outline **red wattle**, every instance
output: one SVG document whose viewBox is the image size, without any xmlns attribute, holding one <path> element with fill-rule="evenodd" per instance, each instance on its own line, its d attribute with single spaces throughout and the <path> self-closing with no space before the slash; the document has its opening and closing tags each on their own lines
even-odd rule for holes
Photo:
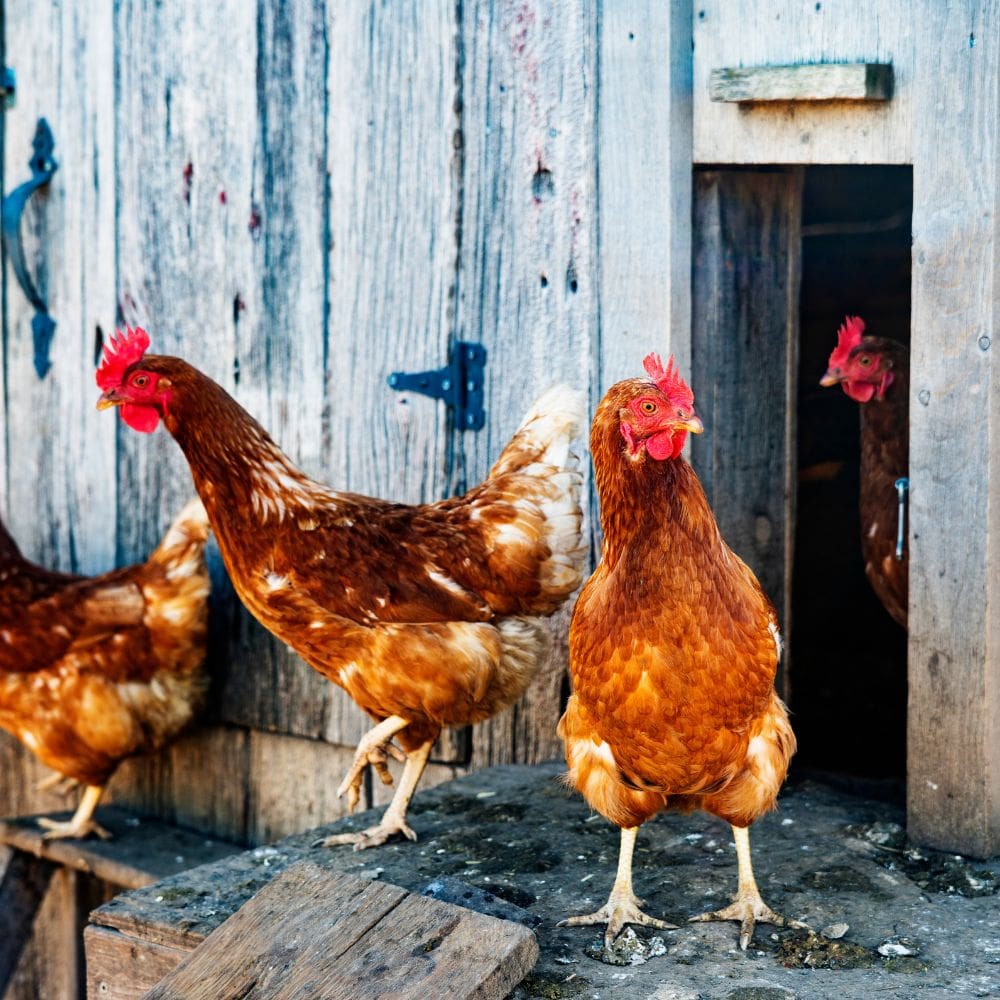
<svg viewBox="0 0 1000 1000">
<path fill-rule="evenodd" d="M 654 459 L 660 461 L 678 457 L 682 450 L 686 436 L 686 432 L 681 432 L 662 431 L 650 437 L 646 444 L 648 454 Z"/>
<path fill-rule="evenodd" d="M 152 433 L 156 428 L 160 419 L 158 410 L 152 406 L 133 404 L 121 404 L 121 415 L 126 424 L 135 430 L 144 433 Z"/>
<path fill-rule="evenodd" d="M 866 403 L 870 401 L 875 394 L 876 388 L 873 384 L 865 382 L 850 381 L 843 383 L 845 393 L 852 399 L 860 403 Z"/>
</svg>

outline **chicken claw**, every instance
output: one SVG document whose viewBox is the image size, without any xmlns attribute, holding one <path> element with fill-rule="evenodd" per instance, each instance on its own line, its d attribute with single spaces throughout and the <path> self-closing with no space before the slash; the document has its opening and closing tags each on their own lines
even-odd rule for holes
<svg viewBox="0 0 1000 1000">
<path fill-rule="evenodd" d="M 633 896 L 629 897 L 612 892 L 608 902 L 600 909 L 590 914 L 569 917 L 559 922 L 556 926 L 580 926 L 607 923 L 604 939 L 605 946 L 610 949 L 615 939 L 626 924 L 643 925 L 665 930 L 676 929 L 677 925 L 671 924 L 663 920 L 649 916 L 640 909 L 642 901 Z"/>
<path fill-rule="evenodd" d="M 569 917 L 559 922 L 558 926 L 577 926 L 607 923 L 604 939 L 605 946 L 610 949 L 616 937 L 626 924 L 644 925 L 666 930 L 677 929 L 674 925 L 648 915 L 641 910 L 644 901 L 636 897 L 632 889 L 632 857 L 639 827 L 622 828 L 618 867 L 616 878 L 607 902 L 603 907 L 594 913 Z"/>
<path fill-rule="evenodd" d="M 403 820 L 395 821 L 383 817 L 382 821 L 376 826 L 370 827 L 362 831 L 332 835 L 314 842 L 312 846 L 317 847 L 330 847 L 348 844 L 353 844 L 355 852 L 384 844 L 392 837 L 397 834 L 401 834 L 410 841 L 417 841 L 417 835 Z"/>
<path fill-rule="evenodd" d="M 88 819 L 77 821 L 75 817 L 67 821 L 56 821 L 41 816 L 37 823 L 47 831 L 42 836 L 43 841 L 62 839 L 83 839 L 92 834 L 103 840 L 109 840 L 114 839 L 112 834 L 93 819 Z"/>
<path fill-rule="evenodd" d="M 360 792 L 365 768 L 371 765 L 383 783 L 388 786 L 393 785 L 393 778 L 387 767 L 387 762 L 390 756 L 400 762 L 406 762 L 406 754 L 392 743 L 392 739 L 396 732 L 405 727 L 408 721 L 396 716 L 391 716 L 364 735 L 359 742 L 352 766 L 337 790 L 338 798 L 348 794 L 348 812 L 352 814 L 360 799 Z"/>
<path fill-rule="evenodd" d="M 336 834 L 315 842 L 312 846 L 336 846 L 353 843 L 355 851 L 384 844 L 392 835 L 399 834 L 412 841 L 417 841 L 417 835 L 406 822 L 406 813 L 415 788 L 424 769 L 434 741 L 430 740 L 406 756 L 406 762 L 394 795 L 379 824 L 359 832 Z"/>
<path fill-rule="evenodd" d="M 38 824 L 47 831 L 41 836 L 44 841 L 59 839 L 81 839 L 93 834 L 103 840 L 113 839 L 113 835 L 94 820 L 93 815 L 104 789 L 99 786 L 88 785 L 73 816 L 67 821 L 58 821 L 43 817 L 38 818 Z"/>
<path fill-rule="evenodd" d="M 785 917 L 774 912 L 763 901 L 753 875 L 748 830 L 744 828 L 732 826 L 738 861 L 738 890 L 731 905 L 717 911 L 711 911 L 689 918 L 689 922 L 720 921 L 736 920 L 741 923 L 740 948 L 746 951 L 757 922 L 769 923 L 777 926 L 808 930 L 808 925 Z"/>
<path fill-rule="evenodd" d="M 785 917 L 775 912 L 765 904 L 759 894 L 747 894 L 739 893 L 731 905 L 717 911 L 710 911 L 689 918 L 689 922 L 725 921 L 733 920 L 741 923 L 740 939 L 740 949 L 747 950 L 757 922 L 799 929 L 807 929 L 809 925 Z"/>
</svg>

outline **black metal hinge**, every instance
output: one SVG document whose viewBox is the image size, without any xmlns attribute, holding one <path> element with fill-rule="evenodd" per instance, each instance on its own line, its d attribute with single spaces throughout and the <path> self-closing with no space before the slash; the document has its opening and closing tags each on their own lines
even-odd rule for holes
<svg viewBox="0 0 1000 1000">
<path fill-rule="evenodd" d="M 479 430 L 485 426 L 486 416 L 484 406 L 484 371 L 487 354 L 485 347 L 479 343 L 457 341 L 451 350 L 449 364 L 444 368 L 432 371 L 414 373 L 394 372 L 388 376 L 387 383 L 393 390 L 416 392 L 437 399 L 442 399 L 454 412 L 456 429 Z"/>
<path fill-rule="evenodd" d="M 9 110 L 14 106 L 16 99 L 16 77 L 13 68 L 9 67 L 0 67 L 0 107 L 4 110 Z"/>
</svg>

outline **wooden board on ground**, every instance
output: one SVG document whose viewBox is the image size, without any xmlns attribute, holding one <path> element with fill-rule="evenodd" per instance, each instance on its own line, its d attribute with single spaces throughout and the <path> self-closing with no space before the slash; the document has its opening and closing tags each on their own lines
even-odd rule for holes
<svg viewBox="0 0 1000 1000">
<path fill-rule="evenodd" d="M 229 856 L 240 849 L 235 845 L 170 826 L 154 819 L 142 818 L 115 808 L 105 808 L 98 811 L 97 820 L 115 836 L 111 841 L 89 840 L 43 840 L 43 832 L 33 817 L 0 820 L 0 842 L 26 854 L 75 870 L 85 872 L 124 888 L 140 888 L 184 870 Z M 69 817 L 65 812 L 51 815 L 60 821 Z"/>
<path fill-rule="evenodd" d="M 305 861 L 284 872 L 218 928 L 180 966 L 146 994 L 147 1000 L 214 1000 L 318 996 L 319 983 L 325 998 L 360 998 L 407 995 L 502 998 L 532 969 L 539 952 L 533 933 L 523 926 L 406 892 L 399 887 L 333 871 Z"/>
</svg>

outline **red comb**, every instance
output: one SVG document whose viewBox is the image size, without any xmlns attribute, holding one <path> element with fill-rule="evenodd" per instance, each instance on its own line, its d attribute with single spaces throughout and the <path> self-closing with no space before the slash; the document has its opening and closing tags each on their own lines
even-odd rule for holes
<svg viewBox="0 0 1000 1000">
<path fill-rule="evenodd" d="M 865 328 L 865 322 L 858 316 L 847 316 L 838 331 L 838 344 L 829 357 L 828 367 L 844 368 L 852 350 L 860 344 Z"/>
<path fill-rule="evenodd" d="M 96 373 L 96 381 L 99 388 L 105 391 L 118 387 L 126 370 L 143 357 L 150 343 L 147 333 L 141 328 L 127 328 L 125 332 L 118 331 L 110 338 L 110 342 L 104 346 L 103 357 Z"/>
<path fill-rule="evenodd" d="M 651 352 L 644 360 L 643 364 L 646 372 L 656 384 L 658 388 L 670 401 L 673 405 L 688 408 L 693 407 L 693 393 L 681 377 L 675 365 L 673 355 L 671 355 L 665 369 L 659 355 Z"/>
</svg>

